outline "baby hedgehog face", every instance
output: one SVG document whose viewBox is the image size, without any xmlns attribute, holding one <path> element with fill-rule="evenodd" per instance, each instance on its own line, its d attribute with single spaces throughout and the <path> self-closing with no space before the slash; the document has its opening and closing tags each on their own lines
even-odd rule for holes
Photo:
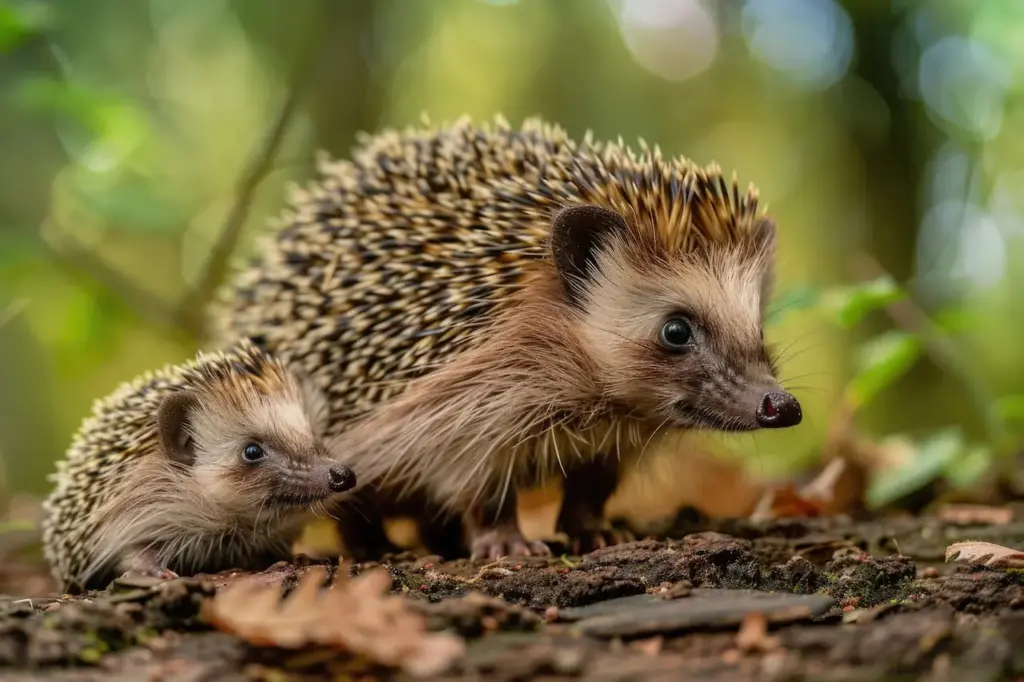
<svg viewBox="0 0 1024 682">
<path fill-rule="evenodd" d="M 298 383 L 291 374 L 235 364 L 231 372 L 215 378 L 208 386 L 181 390 L 165 398 L 158 411 L 158 426 L 161 445 L 170 458 L 188 468 L 202 495 L 210 504 L 236 510 L 270 510 L 276 507 L 307 506 L 354 487 L 356 478 L 350 469 L 331 460 L 320 438 L 324 408 L 315 392 Z"/>
<path fill-rule="evenodd" d="M 618 212 L 589 205 L 565 209 L 554 218 L 551 249 L 567 295 L 579 312 L 579 337 L 586 353 L 592 358 L 607 398 L 667 425 L 737 431 L 794 426 L 802 420 L 800 404 L 776 381 L 774 364 L 765 349 L 762 329 L 763 311 L 771 290 L 771 265 L 774 254 L 774 224 L 764 217 L 749 230 L 721 243 L 708 242 L 673 249 L 656 225 L 629 225 Z"/>
</svg>

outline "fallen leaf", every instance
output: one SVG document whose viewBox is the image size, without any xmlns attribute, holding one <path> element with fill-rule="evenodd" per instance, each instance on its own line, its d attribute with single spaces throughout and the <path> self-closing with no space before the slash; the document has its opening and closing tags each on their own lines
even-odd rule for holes
<svg viewBox="0 0 1024 682">
<path fill-rule="evenodd" d="M 857 483 L 861 473 L 858 468 L 843 458 L 839 457 L 830 460 L 814 479 L 799 489 L 791 484 L 776 487 L 766 491 L 751 516 L 753 521 L 790 517 L 817 517 L 830 515 L 845 511 L 859 503 L 864 488 Z M 837 500 L 837 490 L 841 493 Z M 855 489 L 851 495 L 850 487 Z"/>
<path fill-rule="evenodd" d="M 779 643 L 777 638 L 768 635 L 768 620 L 764 613 L 756 612 L 750 612 L 744 618 L 736 635 L 736 645 L 739 651 L 746 653 L 770 651 L 778 647 Z"/>
<path fill-rule="evenodd" d="M 817 517 L 822 515 L 823 511 L 822 505 L 819 501 L 804 499 L 794 485 L 790 484 L 766 491 L 750 517 L 754 521 L 760 521 L 779 518 L 808 517 Z"/>
<path fill-rule="evenodd" d="M 953 544 L 947 547 L 944 560 L 979 564 L 1002 568 L 1024 568 L 1024 552 L 991 543 L 978 541 L 967 541 Z"/>
<path fill-rule="evenodd" d="M 982 505 L 962 504 L 945 504 L 936 513 L 942 520 L 952 523 L 965 524 L 983 524 L 1004 525 L 1010 523 L 1014 516 L 1012 509 Z"/>
<path fill-rule="evenodd" d="M 425 617 L 412 609 L 403 597 L 389 594 L 390 576 L 385 569 L 376 569 L 349 579 L 344 568 L 338 570 L 338 577 L 332 585 L 325 587 L 326 569 L 315 566 L 305 574 L 287 597 L 281 598 L 282 581 L 270 584 L 249 579 L 240 580 L 222 589 L 205 606 L 205 618 L 217 629 L 239 636 L 252 645 L 293 649 L 309 646 L 321 646 L 349 651 L 386 666 L 400 668 L 413 676 L 429 676 L 441 673 L 465 653 L 465 644 L 461 638 L 447 633 L 431 633 L 427 631 Z"/>
</svg>

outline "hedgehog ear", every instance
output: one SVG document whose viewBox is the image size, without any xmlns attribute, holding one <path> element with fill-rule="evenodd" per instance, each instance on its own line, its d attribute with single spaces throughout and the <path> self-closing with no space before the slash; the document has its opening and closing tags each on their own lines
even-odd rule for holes
<svg viewBox="0 0 1024 682">
<path fill-rule="evenodd" d="M 582 284 L 588 280 L 595 264 L 598 251 L 616 234 L 625 234 L 628 229 L 626 222 L 619 214 L 604 208 L 592 205 L 576 205 L 564 209 L 557 213 L 552 221 L 551 247 L 553 258 L 569 299 L 578 304 L 584 295 Z"/>
<path fill-rule="evenodd" d="M 157 420 L 160 440 L 164 451 L 170 459 L 185 465 L 191 465 L 195 459 L 195 444 L 191 431 L 191 419 L 198 404 L 198 397 L 190 391 L 178 391 L 165 398 L 158 409 Z"/>
</svg>

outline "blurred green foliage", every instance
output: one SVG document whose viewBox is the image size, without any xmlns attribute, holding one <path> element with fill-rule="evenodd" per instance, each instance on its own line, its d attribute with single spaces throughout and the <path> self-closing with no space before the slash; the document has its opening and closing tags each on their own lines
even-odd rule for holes
<svg viewBox="0 0 1024 682">
<path fill-rule="evenodd" d="M 392 0 L 149 0 L 128 4 L 115 0 L 0 1 L 3 155 L 0 159 L 0 465 L 0 506 L 16 492 L 43 493 L 46 475 L 94 400 L 143 370 L 192 355 L 199 342 L 174 322 L 175 307 L 198 282 L 232 205 L 239 179 L 290 86 L 292 64 L 311 41 L 319 46 L 309 89 L 272 169 L 261 181 L 244 232 L 242 254 L 281 206 L 288 184 L 308 177 L 316 149 L 344 156 L 358 131 L 413 122 L 426 112 L 434 122 L 502 113 L 514 121 L 538 113 L 573 133 L 657 142 L 664 151 L 718 164 L 757 184 L 781 227 L 780 286 L 770 309 L 769 340 L 782 349 L 783 378 L 805 405 L 805 423 L 798 429 L 727 439 L 767 476 L 807 465 L 818 457 L 831 417 L 841 405 L 856 411 L 858 426 L 876 435 L 894 434 L 914 452 L 905 468 L 873 483 L 871 502 L 882 504 L 939 477 L 967 486 L 1016 449 L 1024 432 L 1024 361 L 1014 341 L 1024 328 L 1021 183 L 1024 151 L 1024 50 L 1017 35 L 1024 26 L 1021 4 L 956 0 L 873 3 L 827 0 L 747 0 L 720 4 L 701 0 L 437 0 L 415 3 Z M 886 313 L 908 303 L 927 324 L 910 328 Z M 849 259 L 869 253 L 885 270 L 864 279 Z"/>
</svg>

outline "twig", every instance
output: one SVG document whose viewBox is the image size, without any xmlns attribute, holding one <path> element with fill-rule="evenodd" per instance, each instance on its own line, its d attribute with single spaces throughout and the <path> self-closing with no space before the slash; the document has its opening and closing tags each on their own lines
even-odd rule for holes
<svg viewBox="0 0 1024 682">
<path fill-rule="evenodd" d="M 190 325 L 201 332 L 204 326 L 203 310 L 228 272 L 230 260 L 236 248 L 250 211 L 254 194 L 264 177 L 272 170 L 274 161 L 304 93 L 326 35 L 326 20 L 315 21 L 316 36 L 307 42 L 304 52 L 297 61 L 288 82 L 288 92 L 260 146 L 256 151 L 238 183 L 233 205 L 196 285 L 184 296 L 177 313 L 179 319 L 191 321 Z"/>
<path fill-rule="evenodd" d="M 979 379 L 971 366 L 931 319 L 907 293 L 905 297 L 886 306 L 885 311 L 893 322 L 903 330 L 913 334 L 920 340 L 925 351 L 942 369 L 960 381 L 984 420 L 992 443 L 1000 443 L 1006 433 L 1003 425 L 992 409 L 995 399 L 984 383 Z M 875 279 L 889 274 L 871 254 L 861 251 L 854 255 L 852 265 L 855 272 L 864 279 Z"/>
</svg>

